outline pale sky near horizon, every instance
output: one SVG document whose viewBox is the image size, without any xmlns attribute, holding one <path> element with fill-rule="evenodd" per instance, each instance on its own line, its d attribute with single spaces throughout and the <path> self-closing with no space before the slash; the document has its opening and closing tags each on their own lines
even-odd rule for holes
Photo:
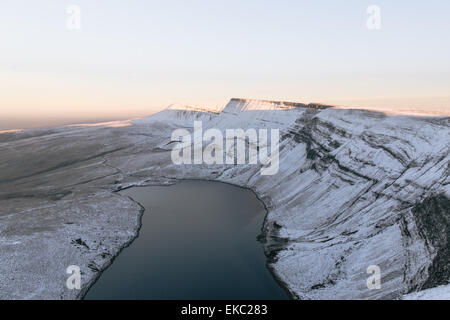
<svg viewBox="0 0 450 320">
<path fill-rule="evenodd" d="M 146 1 L 90 0 L 1 0 L 0 8 L 0 119 L 49 117 L 58 118 L 120 117 L 146 115 L 174 103 L 206 105 L 223 105 L 232 97 L 254 98 L 304 102 L 317 102 L 356 106 L 395 108 L 450 109 L 450 1 L 446 0 L 371 0 L 266 1 L 260 0 L 197 1 L 187 0 Z M 368 5 L 378 5 L 381 10 L 381 30 L 369 30 L 366 25 Z M 67 30 L 68 5 L 78 5 L 81 9 L 81 30 Z"/>
</svg>

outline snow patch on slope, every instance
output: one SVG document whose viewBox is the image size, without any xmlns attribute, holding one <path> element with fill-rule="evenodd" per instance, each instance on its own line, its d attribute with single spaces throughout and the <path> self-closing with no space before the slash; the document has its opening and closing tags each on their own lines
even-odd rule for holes
<svg viewBox="0 0 450 320">
<path fill-rule="evenodd" d="M 402 299 L 405 300 L 450 300 L 450 284 L 448 285 L 441 286 L 434 288 L 425 290 L 408 294 L 403 296 Z"/>
</svg>

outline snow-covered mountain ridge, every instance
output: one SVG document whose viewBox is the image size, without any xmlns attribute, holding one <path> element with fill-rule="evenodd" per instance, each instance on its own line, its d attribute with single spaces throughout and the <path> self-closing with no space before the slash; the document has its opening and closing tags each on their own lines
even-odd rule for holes
<svg viewBox="0 0 450 320">
<path fill-rule="evenodd" d="M 84 291 L 125 244 L 133 239 L 139 226 L 140 206 L 112 192 L 131 185 L 168 183 L 189 178 L 223 181 L 252 189 L 267 206 L 268 213 L 264 229 L 265 245 L 269 266 L 294 296 L 304 299 L 387 299 L 400 298 L 407 293 L 447 284 L 450 278 L 450 208 L 449 165 L 450 119 L 446 117 L 423 118 L 403 116 L 388 117 L 380 113 L 357 110 L 334 109 L 328 106 L 238 99 L 233 99 L 221 112 L 206 112 L 192 108 L 171 108 L 149 117 L 135 121 L 129 127 L 77 127 L 34 130 L 0 135 L 1 160 L 0 169 L 0 199 L 2 207 L 0 215 L 0 252 L 5 259 L 0 264 L 0 281 L 6 289 L 0 298 L 28 297 L 75 298 L 83 295 L 64 289 L 65 274 L 63 266 L 78 263 L 89 280 L 84 283 Z M 172 131 L 177 128 L 192 128 L 194 120 L 201 120 L 204 127 L 225 130 L 229 128 L 272 128 L 280 130 L 280 170 L 275 176 L 260 176 L 260 165 L 174 165 L 170 159 Z M 372 264 L 381 268 L 381 290 L 369 290 L 366 285 L 367 269 Z M 37 275 L 30 276 L 33 263 L 39 265 Z M 49 264 L 43 261 L 54 261 L 57 256 L 58 263 Z"/>
</svg>

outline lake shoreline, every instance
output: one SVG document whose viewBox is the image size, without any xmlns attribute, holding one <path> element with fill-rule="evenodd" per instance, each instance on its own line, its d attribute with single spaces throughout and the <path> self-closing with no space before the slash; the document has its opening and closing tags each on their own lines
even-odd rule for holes
<svg viewBox="0 0 450 320">
<path fill-rule="evenodd" d="M 269 246 L 267 239 L 268 235 L 273 231 L 268 231 L 267 224 L 267 219 L 269 212 L 269 206 L 252 188 L 214 179 L 203 179 L 190 178 L 182 179 L 165 177 L 166 180 L 162 181 L 143 181 L 132 183 L 124 187 L 119 187 L 111 191 L 120 195 L 121 191 L 128 189 L 134 188 L 155 186 L 160 187 L 169 187 L 175 185 L 179 182 L 199 181 L 219 183 L 250 191 L 263 206 L 264 208 L 264 217 L 262 225 L 260 227 L 260 234 L 255 234 L 255 241 L 259 242 L 262 244 L 265 257 L 265 267 L 277 284 L 285 293 L 289 300 L 297 299 L 299 298 L 289 290 L 287 284 L 282 281 L 270 264 L 270 258 L 274 253 Z M 78 296 L 78 299 L 83 300 L 91 289 L 97 282 L 101 276 L 114 262 L 125 249 L 132 245 L 139 236 L 143 225 L 142 221 L 144 212 L 146 211 L 145 207 L 138 201 L 127 195 L 121 195 L 121 196 L 125 197 L 138 205 L 140 209 L 139 218 L 139 226 L 134 230 L 135 235 L 131 240 L 122 246 L 121 246 L 116 255 L 115 255 L 106 263 L 102 266 L 102 270 L 98 272 L 95 278 L 91 279 L 86 287 L 83 288 Z M 279 248 L 276 252 L 283 249 Z"/>
</svg>

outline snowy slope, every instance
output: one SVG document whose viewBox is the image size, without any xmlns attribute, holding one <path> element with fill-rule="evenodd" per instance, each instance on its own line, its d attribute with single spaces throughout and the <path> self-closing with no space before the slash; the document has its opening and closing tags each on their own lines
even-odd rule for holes
<svg viewBox="0 0 450 320">
<path fill-rule="evenodd" d="M 406 295 L 401 298 L 404 300 L 450 300 L 450 285 L 443 285 L 445 286 L 440 286 L 435 288 L 423 290 L 418 292 L 414 292 Z"/>
<path fill-rule="evenodd" d="M 448 117 L 422 118 L 404 116 L 390 117 L 375 112 L 339 109 L 320 105 L 237 99 L 233 99 L 223 110 L 204 110 L 192 107 L 174 106 L 150 117 L 134 121 L 131 127 L 68 127 L 12 133 L 0 135 L 0 221 L 0 253 L 4 258 L 0 264 L 0 281 L 6 289 L 0 294 L 0 298 L 34 297 L 55 298 L 79 298 L 83 294 L 70 292 L 60 283 L 65 276 L 62 266 L 79 263 L 86 275 L 84 291 L 124 245 L 131 241 L 139 226 L 139 205 L 112 192 L 129 185 L 170 183 L 179 179 L 198 178 L 226 182 L 253 189 L 267 206 L 268 214 L 264 228 L 266 252 L 270 268 L 294 296 L 304 299 L 400 299 L 404 294 L 447 284 L 450 278 L 450 208 L 449 163 L 450 121 Z M 173 165 L 170 156 L 172 131 L 178 128 L 192 129 L 194 121 L 202 121 L 204 129 L 266 128 L 280 130 L 280 170 L 275 176 L 261 176 L 260 165 Z M 375 264 L 381 268 L 381 289 L 369 290 L 366 284 L 367 268 Z M 39 270 L 37 280 L 29 275 L 33 264 L 54 260 L 56 254 L 59 266 L 51 264 Z M 52 227 L 39 228 L 43 221 Z M 78 238 L 88 245 L 79 247 Z M 28 283 L 26 287 L 17 286 L 23 282 Z M 33 242 L 33 251 L 26 249 Z M 28 263 L 21 263 L 26 256 Z"/>
</svg>

